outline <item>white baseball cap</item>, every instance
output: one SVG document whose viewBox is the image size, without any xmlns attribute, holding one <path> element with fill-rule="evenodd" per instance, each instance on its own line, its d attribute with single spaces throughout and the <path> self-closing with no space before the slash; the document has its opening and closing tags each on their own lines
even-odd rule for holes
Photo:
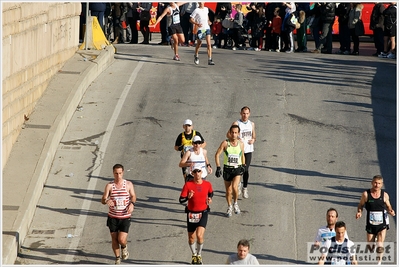
<svg viewBox="0 0 399 267">
<path fill-rule="evenodd" d="M 198 142 L 198 141 L 202 142 L 202 140 L 200 136 L 196 135 L 196 137 L 195 135 L 192 141 L 194 144 L 194 142 Z"/>
<path fill-rule="evenodd" d="M 192 125 L 192 121 L 190 119 L 186 119 L 183 124 L 184 125 L 190 125 L 191 126 Z"/>
</svg>

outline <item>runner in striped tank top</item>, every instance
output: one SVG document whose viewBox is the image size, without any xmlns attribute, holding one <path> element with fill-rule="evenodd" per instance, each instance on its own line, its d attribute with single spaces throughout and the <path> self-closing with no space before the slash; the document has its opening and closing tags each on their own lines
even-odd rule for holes
<svg viewBox="0 0 399 267">
<path fill-rule="evenodd" d="M 109 208 L 107 221 L 107 225 L 109 228 L 112 240 L 112 248 L 116 257 L 115 264 L 120 264 L 122 259 L 124 260 L 128 258 L 129 254 L 127 247 L 127 240 L 130 224 L 130 218 L 135 206 L 136 198 L 133 183 L 124 179 L 123 180 L 124 168 L 122 164 L 115 164 L 113 167 L 114 180 L 106 185 L 103 196 L 101 201 L 103 205 L 107 204 Z"/>
</svg>

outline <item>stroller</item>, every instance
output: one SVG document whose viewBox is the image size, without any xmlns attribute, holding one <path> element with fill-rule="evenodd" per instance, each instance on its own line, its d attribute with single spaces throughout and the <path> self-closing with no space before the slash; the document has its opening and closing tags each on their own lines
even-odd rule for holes
<svg viewBox="0 0 399 267">
<path fill-rule="evenodd" d="M 227 48 L 232 48 L 234 44 L 233 36 L 234 34 L 233 30 L 234 28 L 234 23 L 230 20 L 227 17 L 226 19 L 222 21 L 223 28 L 222 33 L 224 41 L 224 47 Z M 246 46 L 246 42 L 250 42 L 252 38 L 251 33 L 250 27 L 249 27 L 247 19 L 244 16 L 243 26 L 239 30 L 239 46 L 243 47 L 244 49 Z"/>
</svg>

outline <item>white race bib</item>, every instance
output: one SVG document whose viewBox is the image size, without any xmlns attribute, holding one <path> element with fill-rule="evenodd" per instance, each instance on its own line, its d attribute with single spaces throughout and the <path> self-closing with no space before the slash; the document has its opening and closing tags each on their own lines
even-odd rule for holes
<svg viewBox="0 0 399 267">
<path fill-rule="evenodd" d="M 199 222 L 202 217 L 202 213 L 195 213 L 189 212 L 188 217 L 189 215 L 189 222 L 192 223 L 199 223 Z"/>
<path fill-rule="evenodd" d="M 179 13 L 174 15 L 173 16 L 173 23 L 175 24 L 180 23 L 180 14 Z"/>
<path fill-rule="evenodd" d="M 383 211 L 370 211 L 369 216 L 369 221 L 371 225 L 379 225 L 383 223 Z"/>
<path fill-rule="evenodd" d="M 126 207 L 125 198 L 115 198 L 115 209 L 118 210 L 124 210 Z"/>
<path fill-rule="evenodd" d="M 236 167 L 240 164 L 238 164 L 239 160 L 239 155 L 237 154 L 229 154 L 228 157 L 228 166 L 231 166 Z"/>
</svg>

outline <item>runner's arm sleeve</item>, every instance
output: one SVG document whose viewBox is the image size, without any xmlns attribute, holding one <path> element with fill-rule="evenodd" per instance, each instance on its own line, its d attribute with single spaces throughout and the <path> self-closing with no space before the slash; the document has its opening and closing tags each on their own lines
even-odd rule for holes
<svg viewBox="0 0 399 267">
<path fill-rule="evenodd" d="M 180 196 L 179 200 L 180 204 L 186 205 L 185 204 L 187 203 L 188 199 L 187 195 L 186 197 Z"/>
</svg>

